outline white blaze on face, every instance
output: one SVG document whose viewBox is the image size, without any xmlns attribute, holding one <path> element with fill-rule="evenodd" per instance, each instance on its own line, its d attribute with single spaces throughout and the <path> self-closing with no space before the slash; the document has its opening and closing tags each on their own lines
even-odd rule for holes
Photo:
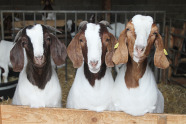
<svg viewBox="0 0 186 124">
<path fill-rule="evenodd" d="M 44 43 L 43 38 L 43 30 L 41 25 L 39 24 L 38 24 L 34 26 L 30 29 L 26 29 L 26 31 L 27 37 L 28 35 L 30 39 L 33 46 L 33 50 L 34 54 L 35 57 L 42 56 L 44 51 L 43 46 Z"/>
<path fill-rule="evenodd" d="M 96 73 L 100 70 L 101 62 L 102 48 L 102 44 L 100 35 L 99 31 L 100 33 L 100 25 L 96 25 L 96 24 L 89 23 L 88 25 L 87 23 L 87 29 L 85 31 L 85 35 L 87 42 L 87 49 L 88 47 L 87 56 L 89 68 L 92 73 Z M 91 61 L 98 61 L 98 63 L 96 67 L 94 69 L 90 64 Z"/>
<path fill-rule="evenodd" d="M 141 46 L 145 47 L 147 46 L 147 42 L 151 29 L 153 22 L 153 21 L 152 17 L 148 16 L 137 15 L 132 18 L 132 23 L 133 23 L 136 35 L 136 38 L 134 46 L 134 51 L 133 55 L 134 53 L 134 61 L 138 62 L 139 60 L 139 59 L 135 57 L 136 55 L 137 57 L 137 51 L 135 49 L 136 46 Z"/>
</svg>

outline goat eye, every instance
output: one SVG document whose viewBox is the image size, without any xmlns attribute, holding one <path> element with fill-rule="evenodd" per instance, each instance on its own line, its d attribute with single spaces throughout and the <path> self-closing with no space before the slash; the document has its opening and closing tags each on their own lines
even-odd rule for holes
<svg viewBox="0 0 186 124">
<path fill-rule="evenodd" d="M 157 35 L 157 32 L 154 32 L 153 35 Z"/>
<path fill-rule="evenodd" d="M 51 41 L 51 38 L 49 37 L 47 37 L 47 41 Z"/>
<path fill-rule="evenodd" d="M 81 39 L 78 41 L 83 42 L 83 40 Z"/>
<path fill-rule="evenodd" d="M 107 38 L 106 41 L 107 42 L 109 42 L 111 40 Z"/>
</svg>

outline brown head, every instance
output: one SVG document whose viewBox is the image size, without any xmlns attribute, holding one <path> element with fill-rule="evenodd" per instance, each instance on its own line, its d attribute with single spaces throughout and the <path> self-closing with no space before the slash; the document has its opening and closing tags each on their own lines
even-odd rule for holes
<svg viewBox="0 0 186 124">
<path fill-rule="evenodd" d="M 25 50 L 27 58 L 27 61 L 31 63 L 36 67 L 40 68 L 44 66 L 49 60 L 50 62 L 50 57 L 51 55 L 56 65 L 60 65 L 64 63 L 67 54 L 66 52 L 66 48 L 64 44 L 60 42 L 58 38 L 50 32 L 58 31 L 52 27 L 44 25 L 38 24 L 35 25 L 31 26 L 28 26 L 18 32 L 15 38 L 15 41 L 16 43 L 12 49 L 10 53 L 10 60 L 13 66 L 13 70 L 17 72 L 19 72 L 23 69 L 24 65 L 24 50 Z"/>
<path fill-rule="evenodd" d="M 113 62 L 116 64 L 123 64 L 127 62 L 128 60 L 128 53 L 132 59 L 137 63 L 141 63 L 142 62 L 146 59 L 150 52 L 152 46 L 155 45 L 156 47 L 155 55 L 154 56 L 154 64 L 159 68 L 165 69 L 166 68 L 169 66 L 169 63 L 164 53 L 164 47 L 162 38 L 158 31 L 158 28 L 156 24 L 154 22 L 153 24 L 153 19 L 149 16 L 147 16 L 137 15 L 133 17 L 131 21 L 129 21 L 124 31 L 121 32 L 119 39 L 119 46 L 117 50 L 115 52 L 113 58 Z"/>
<path fill-rule="evenodd" d="M 113 61 L 112 63 L 112 58 L 114 50 L 114 46 L 117 41 L 115 37 L 110 33 L 108 32 L 107 27 L 104 23 L 103 25 L 103 21 L 97 24 L 91 23 L 89 23 L 85 21 L 82 21 L 79 28 L 80 31 L 75 36 L 72 40 L 67 49 L 67 52 L 69 57 L 73 63 L 73 65 L 75 68 L 79 68 L 82 64 L 84 62 L 88 64 L 89 70 L 93 73 L 97 73 L 100 69 L 101 65 L 105 62 L 108 67 L 113 67 L 114 65 Z"/>
</svg>

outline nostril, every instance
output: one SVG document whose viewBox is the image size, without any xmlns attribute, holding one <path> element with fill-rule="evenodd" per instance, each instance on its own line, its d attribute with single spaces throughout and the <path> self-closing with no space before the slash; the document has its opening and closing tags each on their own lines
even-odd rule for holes
<svg viewBox="0 0 186 124">
<path fill-rule="evenodd" d="M 96 67 L 98 63 L 98 61 L 90 61 L 90 65 L 93 67 Z"/>
<path fill-rule="evenodd" d="M 144 51 L 145 47 L 143 46 L 136 46 L 136 50 L 138 53 L 142 53 Z"/>
<path fill-rule="evenodd" d="M 42 60 L 43 58 L 43 56 L 39 56 L 35 57 L 37 60 Z"/>
</svg>

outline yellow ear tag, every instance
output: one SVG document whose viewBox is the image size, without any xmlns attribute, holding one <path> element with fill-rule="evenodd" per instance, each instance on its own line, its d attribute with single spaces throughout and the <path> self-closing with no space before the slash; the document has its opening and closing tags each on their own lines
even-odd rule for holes
<svg viewBox="0 0 186 124">
<path fill-rule="evenodd" d="M 164 54 L 167 55 L 169 54 L 167 52 L 164 48 Z"/>
<path fill-rule="evenodd" d="M 120 43 L 116 43 L 114 47 L 115 49 L 118 48 L 119 44 Z"/>
</svg>

